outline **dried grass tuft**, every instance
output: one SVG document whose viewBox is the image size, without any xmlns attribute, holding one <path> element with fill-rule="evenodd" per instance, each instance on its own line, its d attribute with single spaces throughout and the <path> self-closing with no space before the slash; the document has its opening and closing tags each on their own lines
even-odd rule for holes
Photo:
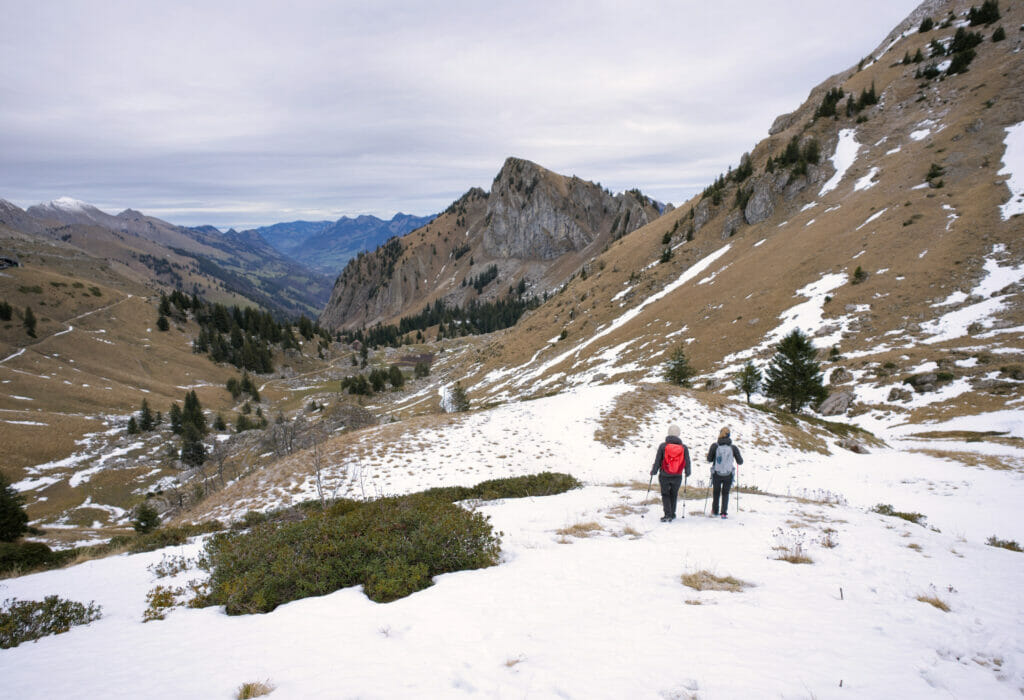
<svg viewBox="0 0 1024 700">
<path fill-rule="evenodd" d="M 708 590 L 735 592 L 741 592 L 743 589 L 755 585 L 730 576 L 719 577 L 706 570 L 681 575 L 681 582 L 686 586 L 699 591 Z"/>
</svg>

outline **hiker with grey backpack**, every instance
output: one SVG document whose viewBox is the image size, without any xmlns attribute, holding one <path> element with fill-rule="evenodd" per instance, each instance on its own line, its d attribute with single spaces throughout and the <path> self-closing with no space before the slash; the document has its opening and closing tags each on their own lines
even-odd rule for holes
<svg viewBox="0 0 1024 700">
<path fill-rule="evenodd" d="M 723 519 L 728 518 L 729 493 L 733 482 L 735 471 L 735 465 L 743 465 L 743 459 L 738 448 L 732 444 L 729 427 L 723 427 L 718 440 L 710 448 L 707 455 L 707 461 L 712 463 L 711 476 L 713 492 L 712 517 L 719 516 Z"/>
</svg>

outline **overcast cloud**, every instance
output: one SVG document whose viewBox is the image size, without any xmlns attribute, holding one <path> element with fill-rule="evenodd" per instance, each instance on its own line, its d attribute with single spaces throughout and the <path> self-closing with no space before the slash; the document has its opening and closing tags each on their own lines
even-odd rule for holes
<svg viewBox="0 0 1024 700">
<path fill-rule="evenodd" d="M 0 57 L 0 196 L 22 206 L 69 195 L 115 213 L 128 206 L 179 224 L 248 227 L 299 219 L 331 219 L 365 212 L 388 218 L 397 211 L 422 215 L 440 211 L 473 185 L 487 189 L 505 158 L 513 155 L 620 190 L 635 187 L 662 201 L 681 202 L 700 190 L 765 136 L 775 116 L 798 107 L 813 86 L 869 54 L 918 3 L 906 0 L 863 0 L 858 2 L 722 0 L 698 2 L 450 2 L 208 1 L 156 3 L 129 1 L 0 1 L 5 30 Z"/>
</svg>

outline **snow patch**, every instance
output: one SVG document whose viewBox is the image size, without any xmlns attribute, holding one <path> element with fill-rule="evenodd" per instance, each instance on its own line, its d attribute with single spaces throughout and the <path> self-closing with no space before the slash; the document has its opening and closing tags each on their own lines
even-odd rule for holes
<svg viewBox="0 0 1024 700">
<path fill-rule="evenodd" d="M 848 170 L 856 160 L 860 145 L 856 141 L 854 129 L 843 129 L 839 133 L 836 149 L 831 159 L 836 170 L 835 174 L 824 184 L 819 192 L 819 197 L 836 188 Z"/>
<path fill-rule="evenodd" d="M 868 173 L 857 181 L 854 186 L 854 191 L 859 191 L 869 189 L 876 184 L 875 178 L 880 171 L 881 170 L 877 167 L 872 167 Z"/>
<path fill-rule="evenodd" d="M 1000 207 L 1001 216 L 1003 220 L 1007 220 L 1016 215 L 1024 214 L 1024 120 L 1012 126 L 1007 127 L 1005 140 L 1006 150 L 1003 156 L 1004 167 L 997 174 L 1007 176 L 1006 184 L 1010 191 L 1010 199 Z"/>
</svg>

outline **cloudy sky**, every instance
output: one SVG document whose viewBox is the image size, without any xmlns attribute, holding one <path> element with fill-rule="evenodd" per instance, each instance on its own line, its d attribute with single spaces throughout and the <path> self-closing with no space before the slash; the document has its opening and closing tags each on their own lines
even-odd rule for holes
<svg viewBox="0 0 1024 700">
<path fill-rule="evenodd" d="M 614 191 L 635 187 L 662 201 L 684 202 L 766 135 L 775 116 L 798 107 L 813 86 L 869 54 L 916 5 L 914 0 L 804 1 L 729 0 L 656 2 L 342 2 L 323 0 L 200 0 L 157 3 L 113 0 L 0 0 L 5 32 L 0 52 L 0 196 L 23 207 L 67 194 L 115 213 L 128 206 L 179 224 L 247 227 L 299 219 L 335 219 L 342 215 L 438 212 L 473 185 L 487 189 L 507 155 L 527 158 L 558 172 L 600 182 Z"/>
</svg>

